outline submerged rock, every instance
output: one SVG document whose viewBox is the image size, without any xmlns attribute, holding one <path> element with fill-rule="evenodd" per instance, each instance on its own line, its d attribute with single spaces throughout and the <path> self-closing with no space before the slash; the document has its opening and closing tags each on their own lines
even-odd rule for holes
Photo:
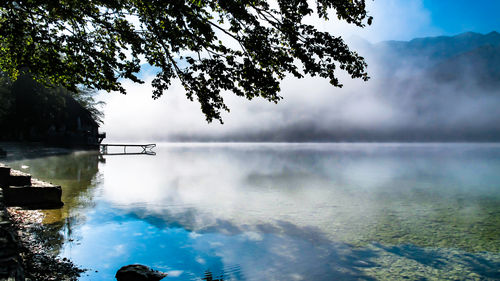
<svg viewBox="0 0 500 281">
<path fill-rule="evenodd" d="M 152 269 L 146 266 L 138 264 L 134 264 L 132 265 L 128 265 L 124 266 L 118 270 L 115 276 L 118 281 L 157 281 L 162 279 L 167 276 L 167 273 L 160 272 Z"/>
</svg>

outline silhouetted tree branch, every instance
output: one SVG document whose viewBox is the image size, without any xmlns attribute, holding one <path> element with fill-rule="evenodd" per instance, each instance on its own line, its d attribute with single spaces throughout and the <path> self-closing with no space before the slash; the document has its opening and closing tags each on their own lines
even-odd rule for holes
<svg viewBox="0 0 500 281">
<path fill-rule="evenodd" d="M 221 95 L 224 90 L 248 98 L 261 97 L 273 102 L 279 102 L 280 81 L 288 74 L 301 78 L 305 75 L 319 76 L 328 79 L 333 86 L 342 86 L 336 76 L 336 68 L 344 69 L 352 78 L 368 79 L 363 58 L 351 51 L 341 38 L 317 30 L 314 26 L 304 23 L 304 18 L 313 14 L 327 21 L 332 8 L 339 19 L 361 27 L 372 22 L 367 15 L 364 0 L 315 0 L 316 6 L 312 8 L 307 0 L 279 0 L 275 1 L 253 0 L 95 0 L 67 0 L 61 1 L 22 0 L 18 1 L 3 1 L 0 5 L 0 67 L 13 81 L 23 72 L 29 72 L 37 81 L 46 85 L 60 85 L 74 92 L 81 86 L 102 90 L 126 92 L 122 84 L 123 78 L 139 83 L 144 83 L 137 75 L 145 61 L 157 70 L 152 82 L 154 99 L 160 97 L 169 87 L 174 79 L 179 79 L 186 91 L 187 97 L 191 100 L 197 99 L 208 122 L 217 119 L 221 121 L 220 110 L 228 110 Z"/>
</svg>

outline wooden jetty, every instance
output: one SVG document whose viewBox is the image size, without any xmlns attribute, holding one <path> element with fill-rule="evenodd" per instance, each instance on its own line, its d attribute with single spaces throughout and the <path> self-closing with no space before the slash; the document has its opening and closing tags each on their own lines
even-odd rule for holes
<svg viewBox="0 0 500 281">
<path fill-rule="evenodd" d="M 152 149 L 156 147 L 156 144 L 100 144 L 100 153 L 103 155 L 139 155 L 143 154 L 150 155 L 156 155 L 156 154 Z M 109 148 L 112 147 L 123 148 L 123 152 L 109 152 L 108 148 Z M 139 148 L 143 150 L 136 152 L 127 151 L 127 148 Z"/>
</svg>

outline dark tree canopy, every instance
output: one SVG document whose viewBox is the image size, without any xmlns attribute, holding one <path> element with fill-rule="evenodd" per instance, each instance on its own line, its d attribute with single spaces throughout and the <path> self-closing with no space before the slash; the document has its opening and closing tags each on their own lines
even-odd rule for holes
<svg viewBox="0 0 500 281">
<path fill-rule="evenodd" d="M 70 131 L 76 127 L 76 116 L 85 116 L 88 121 L 97 125 L 102 124 L 103 113 L 100 110 L 102 102 L 95 101 L 93 97 L 93 91 L 88 89 L 78 89 L 78 92 L 71 92 L 62 87 L 53 87 L 47 88 L 33 80 L 29 75 L 21 75 L 14 84 L 4 74 L 0 73 L 0 127 L 1 129 L 0 140 L 16 141 L 23 140 L 37 141 L 46 140 L 50 127 L 57 129 L 63 126 Z"/>
<path fill-rule="evenodd" d="M 208 121 L 215 119 L 221 120 L 220 111 L 228 110 L 220 93 L 226 91 L 251 99 L 259 96 L 273 102 L 279 101 L 280 82 L 288 73 L 300 78 L 306 75 L 318 76 L 328 79 L 333 86 L 341 86 L 334 71 L 339 68 L 345 71 L 353 78 L 368 79 L 363 58 L 349 49 L 342 39 L 325 32 L 318 31 L 314 26 L 304 23 L 304 19 L 316 12 L 315 16 L 327 20 L 333 9 L 337 18 L 361 27 L 371 23 L 371 17 L 367 16 L 364 0 L 317 0 L 312 8 L 307 0 L 167 0 L 7 0 L 0 3 L 0 69 L 14 81 L 22 72 L 29 72 L 37 81 L 47 85 L 60 85 L 74 92 L 80 86 L 101 90 L 126 92 L 121 83 L 125 78 L 138 83 L 145 83 L 136 76 L 145 60 L 158 71 L 152 82 L 154 99 L 160 97 L 169 87 L 174 79 L 180 79 L 189 100 L 197 99 Z"/>
</svg>

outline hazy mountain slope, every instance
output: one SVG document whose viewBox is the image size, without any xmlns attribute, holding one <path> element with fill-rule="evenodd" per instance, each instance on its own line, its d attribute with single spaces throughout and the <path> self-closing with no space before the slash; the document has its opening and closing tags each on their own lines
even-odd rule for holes
<svg viewBox="0 0 500 281">
<path fill-rule="evenodd" d="M 422 58 L 428 58 L 432 60 L 439 60 L 449 58 L 465 52 L 471 51 L 479 47 L 487 45 L 496 46 L 500 45 L 500 33 L 494 31 L 484 35 L 477 33 L 470 32 L 461 34 L 454 36 L 446 36 L 419 38 L 414 39 L 410 41 L 386 41 L 373 45 L 374 49 L 392 56 L 409 58 L 413 57 L 421 59 Z"/>
<path fill-rule="evenodd" d="M 462 83 L 476 83 L 479 88 L 492 89 L 500 87 L 500 45 L 484 45 L 470 51 L 459 54 L 440 62 L 429 71 L 429 75 L 441 83 L 447 83 L 455 81 L 459 81 Z"/>
<path fill-rule="evenodd" d="M 484 35 L 477 33 L 470 32 L 452 36 L 445 36 L 421 38 L 414 39 L 410 41 L 387 41 L 363 47 L 361 53 L 365 53 L 376 66 L 382 66 L 386 69 L 398 69 L 406 67 L 415 68 L 427 68 L 432 67 L 447 59 L 449 59 L 485 46 L 500 46 L 500 33 L 496 32 L 491 32 Z"/>
<path fill-rule="evenodd" d="M 245 105 L 252 109 L 238 116 L 240 108 L 232 110 L 227 122 L 233 127 L 222 126 L 217 129 L 193 129 L 186 133 L 182 132 L 168 135 L 168 140 L 197 141 L 393 141 L 500 141 L 500 65 L 500 35 L 497 31 L 486 34 L 468 33 L 448 37 L 444 36 L 416 39 L 406 42 L 391 41 L 374 44 L 364 43 L 357 51 L 367 59 L 371 79 L 367 82 L 342 77 L 345 87 L 341 89 L 320 85 L 317 80 L 307 79 L 300 83 L 311 83 L 299 90 L 291 88 L 283 92 L 284 101 L 275 107 Z M 240 121 L 251 120 L 246 123 Z"/>
</svg>

